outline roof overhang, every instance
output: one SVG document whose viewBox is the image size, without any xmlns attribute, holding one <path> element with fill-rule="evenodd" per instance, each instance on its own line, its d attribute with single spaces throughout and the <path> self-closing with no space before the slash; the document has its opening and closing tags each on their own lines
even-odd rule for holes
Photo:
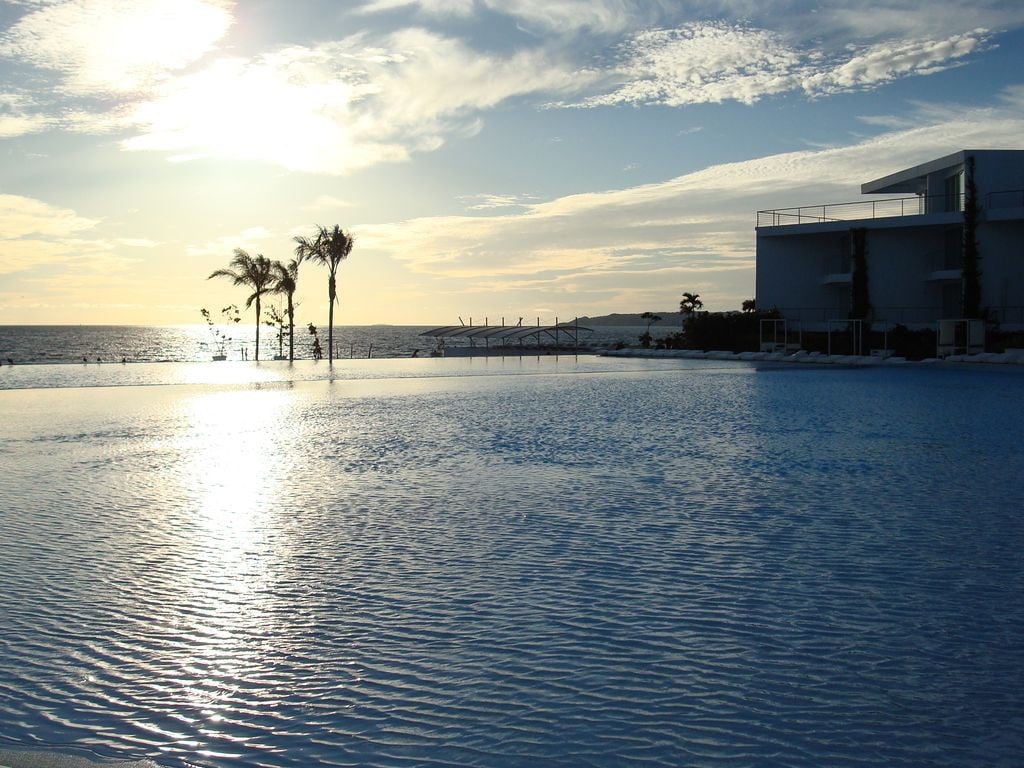
<svg viewBox="0 0 1024 768">
<path fill-rule="evenodd" d="M 924 194 L 926 190 L 927 175 L 940 171 L 962 165 L 964 161 L 968 151 L 962 150 L 950 155 L 888 175 L 884 177 L 862 184 L 861 189 L 862 194 Z"/>
</svg>

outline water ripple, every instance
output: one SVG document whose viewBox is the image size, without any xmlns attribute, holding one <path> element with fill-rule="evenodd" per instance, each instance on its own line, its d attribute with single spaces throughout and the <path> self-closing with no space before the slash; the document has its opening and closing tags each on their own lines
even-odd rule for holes
<svg viewBox="0 0 1024 768">
<path fill-rule="evenodd" d="M 1018 488 L 1024 469 L 1019 409 L 1024 377 L 953 371 L 784 371 L 736 367 L 592 375 L 380 380 L 356 387 L 337 381 L 262 388 L 176 387 L 0 392 L 0 452 L 0 742 L 22 752 L 0 762 L 29 767 L 39 747 L 96 758 L 150 759 L 164 766 L 453 765 L 938 766 L 1013 765 L 1024 749 L 1024 590 Z"/>
</svg>

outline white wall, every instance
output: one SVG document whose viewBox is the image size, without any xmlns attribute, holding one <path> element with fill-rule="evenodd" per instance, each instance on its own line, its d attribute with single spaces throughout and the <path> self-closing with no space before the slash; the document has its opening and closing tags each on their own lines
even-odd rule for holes
<svg viewBox="0 0 1024 768">
<path fill-rule="evenodd" d="M 850 284 L 824 285 L 824 275 L 842 271 L 843 238 L 857 225 L 867 227 L 869 294 L 876 318 L 926 328 L 942 316 L 943 282 L 926 279 L 931 273 L 949 267 L 944 257 L 949 236 L 954 246 L 963 217 L 957 213 L 939 213 L 923 216 L 765 228 L 757 232 L 756 298 L 759 309 L 780 308 L 788 318 L 814 322 L 847 316 Z M 977 234 L 981 259 L 983 305 L 996 308 L 1009 307 L 1002 318 L 1005 324 L 1024 327 L 1024 206 L 1018 211 L 1000 211 L 1000 220 L 987 220 L 983 211 Z M 975 177 L 982 206 L 988 192 L 1024 188 L 1024 152 L 987 150 L 967 153 L 975 157 Z M 963 167 L 957 163 L 927 174 L 927 194 L 944 195 L 945 179 Z"/>
</svg>

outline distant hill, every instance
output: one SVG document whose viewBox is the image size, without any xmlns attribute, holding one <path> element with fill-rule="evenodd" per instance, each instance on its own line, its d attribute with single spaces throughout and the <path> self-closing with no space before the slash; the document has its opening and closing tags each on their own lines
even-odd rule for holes
<svg viewBox="0 0 1024 768">
<path fill-rule="evenodd" d="M 593 317 L 580 317 L 578 321 L 580 325 L 593 327 L 614 326 L 646 326 L 647 321 L 641 318 L 641 313 L 614 313 L 612 314 Z M 657 311 L 656 314 L 663 318 L 651 327 L 680 326 L 680 315 L 678 311 L 671 312 L 667 311 Z"/>
</svg>

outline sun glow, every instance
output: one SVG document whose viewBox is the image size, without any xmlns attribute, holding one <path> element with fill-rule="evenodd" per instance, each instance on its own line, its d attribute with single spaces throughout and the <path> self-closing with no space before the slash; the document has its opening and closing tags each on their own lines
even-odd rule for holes
<svg viewBox="0 0 1024 768">
<path fill-rule="evenodd" d="M 361 164 L 378 158 L 356 159 L 369 151 L 363 143 L 355 152 L 357 119 L 349 114 L 350 105 L 361 96 L 363 87 L 340 79 L 316 77 L 308 63 L 284 51 L 274 57 L 274 61 L 251 62 L 235 58 L 218 60 L 201 71 L 180 77 L 166 86 L 158 98 L 140 105 L 131 118 L 145 132 L 122 143 L 126 149 L 182 152 L 186 159 L 204 156 L 263 160 L 295 170 L 315 171 L 342 163 Z"/>
</svg>

